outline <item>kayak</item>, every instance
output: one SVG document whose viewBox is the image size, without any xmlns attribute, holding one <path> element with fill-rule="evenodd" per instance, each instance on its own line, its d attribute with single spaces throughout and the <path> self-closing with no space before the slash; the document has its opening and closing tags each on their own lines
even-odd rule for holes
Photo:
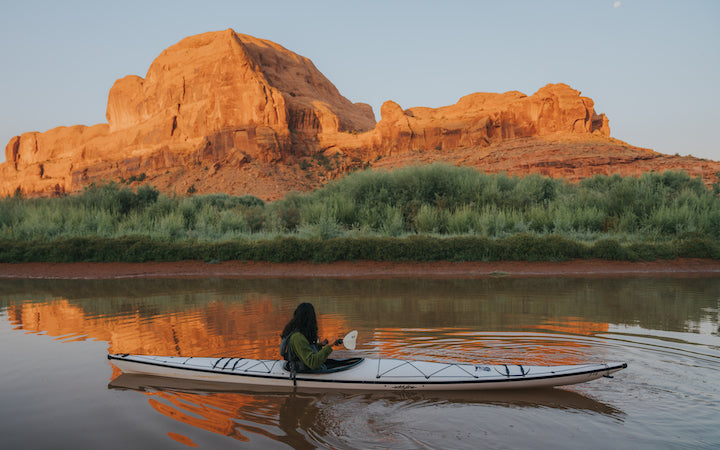
<svg viewBox="0 0 720 450">
<path fill-rule="evenodd" d="M 376 358 L 353 358 L 341 360 L 328 360 L 326 369 L 322 372 L 292 373 L 284 368 L 285 360 L 263 360 L 234 357 L 193 357 L 110 354 L 107 359 L 124 373 L 150 375 L 200 381 L 274 387 L 368 390 L 482 390 L 553 387 L 581 383 L 604 377 L 612 378 L 611 374 L 628 367 L 625 362 L 608 362 L 573 365 L 543 366 L 516 364 L 487 365 Z"/>
</svg>

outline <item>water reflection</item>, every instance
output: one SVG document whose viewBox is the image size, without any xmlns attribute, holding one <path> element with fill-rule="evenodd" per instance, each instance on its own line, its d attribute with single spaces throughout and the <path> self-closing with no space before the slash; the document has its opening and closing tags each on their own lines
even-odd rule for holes
<svg viewBox="0 0 720 450">
<path fill-rule="evenodd" d="M 445 392 L 441 393 L 415 392 L 387 392 L 383 393 L 347 392 L 294 391 L 290 389 L 253 388 L 239 388 L 228 385 L 122 374 L 108 384 L 109 389 L 133 390 L 148 396 L 148 404 L 160 414 L 201 429 L 247 442 L 253 434 L 258 434 L 296 448 L 336 447 L 361 442 L 368 444 L 399 444 L 394 433 L 401 433 L 405 444 L 421 443 L 410 438 L 414 429 L 421 423 L 431 422 L 436 409 L 463 406 L 543 409 L 547 408 L 604 415 L 619 421 L 626 415 L 617 408 L 576 392 L 560 389 L 511 392 Z M 376 419 L 378 415 L 392 416 L 394 421 L 399 417 L 414 416 L 417 424 L 382 423 Z M 351 425 L 343 426 L 344 433 L 338 432 L 338 422 L 351 421 L 349 414 L 353 420 L 366 422 L 363 426 Z M 423 445 L 434 447 L 443 444 L 437 435 L 434 441 L 423 441 Z M 474 418 L 463 417 L 467 426 L 471 428 Z"/>
<path fill-rule="evenodd" d="M 322 335 L 335 336 L 354 328 L 360 331 L 358 351 L 337 357 L 362 355 L 448 361 L 555 364 L 602 360 L 621 360 L 631 362 L 620 383 L 603 379 L 566 390 L 535 392 L 408 394 L 218 391 L 218 386 L 176 385 L 111 373 L 110 390 L 127 389 L 158 422 L 138 433 L 163 430 L 162 438 L 193 446 L 211 434 L 253 444 L 270 440 L 293 447 L 446 447 L 448 439 L 459 447 L 508 447 L 557 442 L 557 436 L 576 437 L 578 428 L 609 447 L 632 447 L 639 442 L 684 445 L 684 441 L 715 442 L 718 393 L 708 387 L 720 384 L 720 278 L 680 279 L 535 279 L 434 280 L 272 280 L 0 280 L 0 318 L 14 325 L 15 333 L 45 334 L 55 346 L 87 348 L 89 339 L 108 342 L 98 355 L 63 355 L 62 368 L 84 367 L 77 375 L 61 382 L 83 393 L 102 374 L 103 393 L 110 372 L 103 352 L 277 358 L 279 332 L 299 302 L 310 301 L 317 307 Z M 0 368 L 6 391 L 30 391 L 46 379 L 20 370 L 27 347 L 4 353 L 17 361 Z M 29 418 L 28 430 L 49 417 Z M 96 361 L 101 370 L 87 371 L 87 361 Z M 56 405 L 51 403 L 47 413 L 57 420 Z M 36 339 L 32 342 L 50 353 L 54 350 Z M 185 429 L 168 428 L 168 417 Z M 634 412 L 635 426 L 628 425 L 629 410 Z M 622 422 L 622 434 L 613 426 Z"/>
<path fill-rule="evenodd" d="M 458 358 L 492 359 L 516 356 L 505 346 L 500 356 L 492 343 L 506 338 L 508 332 L 525 332 L 525 341 L 515 341 L 517 353 L 529 352 L 531 361 L 573 362 L 588 355 L 581 350 L 589 345 L 576 337 L 608 332 L 610 324 L 681 333 L 718 332 L 720 284 L 716 279 L 534 279 L 430 280 L 64 280 L 0 280 L 0 307 L 5 307 L 10 321 L 25 331 L 47 334 L 65 340 L 97 339 L 109 342 L 108 352 L 208 356 L 242 356 L 250 358 L 273 358 L 277 355 L 278 334 L 299 301 L 312 301 L 319 313 L 321 333 L 332 338 L 353 329 L 361 330 L 361 352 L 397 357 L 411 356 L 424 348 L 434 348 L 429 356 L 441 360 L 451 353 Z M 551 334 L 572 336 L 553 341 L 548 338 Z"/>
<path fill-rule="evenodd" d="M 554 327 L 553 323 L 565 324 L 574 317 L 583 322 L 638 325 L 644 328 L 686 332 L 710 320 L 717 330 L 720 305 L 720 283 L 717 278 L 679 279 L 626 278 L 618 279 L 583 279 L 514 278 L 510 279 L 448 280 L 409 280 L 401 279 L 365 280 L 289 279 L 237 280 L 219 279 L 195 280 L 0 280 L 0 307 L 10 307 L 27 301 L 36 302 L 64 299 L 80 308 L 87 315 L 117 317 L 132 313 L 145 317 L 197 308 L 213 302 L 252 303 L 264 300 L 268 307 L 312 301 L 320 312 L 337 314 L 374 327 L 402 327 L 415 328 L 444 326 L 479 327 L 490 330 L 543 326 Z M 541 323 L 537 322 L 538 316 L 546 320 Z"/>
<path fill-rule="evenodd" d="M 270 299 L 261 297 L 250 303 L 230 303 L 219 301 L 207 302 L 202 306 L 174 312 L 162 313 L 152 303 L 129 312 L 125 307 L 120 315 L 89 315 L 82 306 L 65 299 L 41 303 L 21 303 L 7 309 L 8 319 L 20 328 L 33 332 L 42 332 L 63 340 L 80 340 L 90 338 L 109 342 L 108 352 L 113 353 L 123 353 L 206 356 L 241 355 L 247 358 L 274 358 L 277 352 L 279 332 L 292 314 L 292 305 L 274 305 Z M 321 329 L 329 335 L 339 335 L 348 328 L 344 319 L 336 314 L 320 314 L 318 318 Z"/>
</svg>

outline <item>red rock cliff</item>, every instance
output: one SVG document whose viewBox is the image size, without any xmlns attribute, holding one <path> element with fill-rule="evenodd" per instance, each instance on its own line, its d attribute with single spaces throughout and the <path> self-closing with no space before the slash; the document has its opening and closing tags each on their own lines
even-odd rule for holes
<svg viewBox="0 0 720 450">
<path fill-rule="evenodd" d="M 274 43 L 227 30 L 189 37 L 164 51 L 152 64 L 144 78 L 131 75 L 116 81 L 109 93 L 105 124 L 56 128 L 43 133 L 31 132 L 12 138 L 6 147 L 6 162 L 0 165 L 0 197 L 19 191 L 33 196 L 74 192 L 95 181 L 121 181 L 144 180 L 167 192 L 253 194 L 269 200 L 292 190 L 309 190 L 354 168 L 372 166 L 389 168 L 420 162 L 443 161 L 474 166 L 483 170 L 516 173 L 538 172 L 573 179 L 598 173 L 631 173 L 668 168 L 684 168 L 707 179 L 720 169 L 717 163 L 669 157 L 611 139 L 607 117 L 595 112 L 593 102 L 565 84 L 548 85 L 530 97 L 517 91 L 502 94 L 476 93 L 461 98 L 456 104 L 436 109 L 419 107 L 404 110 L 390 100 L 381 109 L 382 120 L 377 125 L 370 105 L 350 103 L 315 67 L 311 61 Z"/>
</svg>

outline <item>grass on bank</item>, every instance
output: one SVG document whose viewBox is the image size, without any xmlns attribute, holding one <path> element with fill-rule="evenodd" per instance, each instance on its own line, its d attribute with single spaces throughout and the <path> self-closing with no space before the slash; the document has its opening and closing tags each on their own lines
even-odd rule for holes
<svg viewBox="0 0 720 450">
<path fill-rule="evenodd" d="M 682 172 L 646 173 L 639 177 L 595 176 L 575 184 L 537 175 L 521 177 L 481 173 L 473 169 L 438 164 L 391 171 L 366 171 L 354 173 L 309 194 L 290 194 L 282 200 L 266 203 L 256 197 L 219 194 L 182 197 L 164 195 L 147 184 L 135 190 L 114 183 L 91 186 L 80 194 L 66 197 L 25 199 L 18 195 L 0 200 L 0 261 L 133 261 L 194 259 L 209 260 L 245 259 L 274 261 L 398 260 L 549 260 L 595 257 L 632 260 L 671 259 L 679 256 L 720 258 L 720 198 L 699 180 Z"/>
</svg>

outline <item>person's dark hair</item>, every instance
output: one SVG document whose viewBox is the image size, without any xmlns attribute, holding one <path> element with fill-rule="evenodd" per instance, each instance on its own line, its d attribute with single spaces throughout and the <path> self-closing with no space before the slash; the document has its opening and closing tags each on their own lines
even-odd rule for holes
<svg viewBox="0 0 720 450">
<path fill-rule="evenodd" d="M 307 339 L 310 344 L 316 343 L 318 339 L 318 329 L 317 320 L 314 308 L 311 303 L 301 303 L 294 312 L 293 317 L 285 326 L 281 335 L 282 339 L 296 331 L 301 332 Z"/>
</svg>

